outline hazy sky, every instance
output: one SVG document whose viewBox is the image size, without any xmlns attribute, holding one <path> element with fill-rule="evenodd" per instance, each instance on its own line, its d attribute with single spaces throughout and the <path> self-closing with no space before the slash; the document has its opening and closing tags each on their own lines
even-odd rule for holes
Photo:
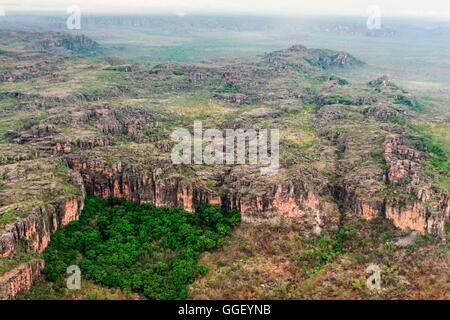
<svg viewBox="0 0 450 320">
<path fill-rule="evenodd" d="M 364 16 L 369 5 L 375 5 L 379 6 L 384 16 L 421 16 L 450 18 L 450 0 L 444 0 L 313 0 L 0 0 L 0 11 L 22 11 L 32 11 L 36 10 L 65 12 L 68 6 L 77 5 L 85 12 L 160 13 L 186 14 L 193 13 L 251 13 L 256 14 L 323 15 L 353 15 Z"/>
</svg>

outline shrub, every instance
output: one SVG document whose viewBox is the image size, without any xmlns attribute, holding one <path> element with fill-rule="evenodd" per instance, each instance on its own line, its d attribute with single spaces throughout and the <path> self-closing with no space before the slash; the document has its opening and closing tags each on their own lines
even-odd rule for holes
<svg viewBox="0 0 450 320">
<path fill-rule="evenodd" d="M 80 266 L 83 276 L 99 284 L 124 290 L 130 290 L 142 293 L 151 299 L 184 299 L 187 295 L 187 285 L 193 282 L 197 276 L 206 274 L 207 267 L 198 263 L 198 258 L 202 252 L 216 248 L 240 221 L 240 214 L 234 210 L 225 214 L 216 206 L 201 206 L 196 215 L 180 209 L 158 208 L 147 204 L 141 205 L 123 200 L 113 199 L 105 200 L 97 198 L 88 198 L 80 220 L 71 223 L 64 229 L 58 231 L 52 236 L 52 240 L 44 255 L 46 266 L 43 272 L 47 280 L 55 281 L 61 278 L 69 265 L 76 264 Z"/>
<path fill-rule="evenodd" d="M 241 92 L 241 88 L 239 86 L 232 83 L 227 83 L 221 90 L 222 93 L 228 93 L 232 94 L 239 93 Z"/>
</svg>

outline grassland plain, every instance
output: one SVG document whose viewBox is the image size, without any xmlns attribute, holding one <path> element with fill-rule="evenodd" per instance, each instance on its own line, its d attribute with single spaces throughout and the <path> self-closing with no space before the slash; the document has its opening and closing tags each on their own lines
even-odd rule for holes
<svg viewBox="0 0 450 320">
<path fill-rule="evenodd" d="M 204 254 L 199 258 L 210 270 L 190 286 L 185 296 L 195 298 L 387 298 L 448 298 L 448 230 L 449 158 L 448 127 L 439 98 L 417 97 L 406 81 L 396 85 L 396 77 L 374 76 L 375 61 L 355 50 L 351 54 L 340 51 L 313 50 L 301 45 L 285 46 L 292 38 L 269 44 L 261 35 L 268 29 L 252 25 L 253 33 L 229 33 L 229 19 L 215 22 L 228 36 L 210 43 L 212 53 L 205 49 L 205 39 L 217 37 L 218 31 L 199 40 L 189 28 L 179 39 L 171 39 L 173 31 L 159 34 L 160 58 L 143 46 L 141 51 L 153 59 L 129 56 L 136 50 L 123 39 L 97 38 L 98 43 L 78 34 L 3 30 L 0 34 L 0 77 L 0 129 L 1 137 L 0 196 L 1 245 L 0 271 L 5 275 L 27 262 L 38 259 L 47 243 L 47 219 L 10 241 L 10 231 L 36 215 L 36 210 L 57 211 L 65 224 L 78 216 L 61 214 L 74 211 L 73 199 L 81 199 L 84 193 L 104 197 L 114 196 L 138 202 L 178 207 L 192 211 L 196 204 L 208 202 L 241 211 L 243 223 L 221 249 Z M 258 167 L 247 165 L 238 166 L 170 165 L 171 131 L 178 127 L 192 129 L 194 120 L 202 120 L 204 128 L 278 128 L 281 133 L 281 170 L 275 177 L 261 177 Z M 61 288 L 61 284 L 40 283 L 22 298 L 136 298 L 140 296 L 111 283 L 104 289 L 90 279 L 85 290 L 76 295 Z M 385 288 L 379 292 L 369 292 L 364 285 L 365 266 L 375 262 L 383 269 Z M 385 35 L 372 38 L 362 33 L 347 44 L 361 47 L 364 40 L 384 43 L 387 55 L 396 42 Z M 147 25 L 142 32 L 131 27 L 129 42 L 146 42 Z M 244 45 L 235 53 L 236 38 L 250 46 L 247 53 Z M 87 28 L 86 33 L 98 37 L 101 31 Z M 229 59 L 211 60 L 216 55 L 222 57 L 230 52 Z M 266 47 L 253 44 L 248 39 L 267 43 Z M 177 50 L 178 56 L 172 56 L 164 50 Z M 29 285 L 18 288 L 25 292 Z M 325 38 L 326 33 L 315 31 Z"/>
</svg>

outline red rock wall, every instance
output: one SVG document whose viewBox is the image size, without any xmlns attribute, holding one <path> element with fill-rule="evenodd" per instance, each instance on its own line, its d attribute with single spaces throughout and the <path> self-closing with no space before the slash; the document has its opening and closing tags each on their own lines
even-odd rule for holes
<svg viewBox="0 0 450 320">
<path fill-rule="evenodd" d="M 40 253 L 44 251 L 49 244 L 51 235 L 60 227 L 67 225 L 71 221 L 77 220 L 84 206 L 85 194 L 80 175 L 73 177 L 80 188 L 80 195 L 62 200 L 60 204 L 43 206 L 36 209 L 26 217 L 19 219 L 15 222 L 8 225 L 0 232 L 0 258 L 5 258 L 9 257 L 20 247 L 21 250 L 36 252 Z M 0 277 L 0 299 L 12 299 L 20 291 L 30 289 L 33 282 L 40 277 L 40 272 L 44 266 L 44 261 L 32 261 L 23 264 L 1 276 Z"/>
<path fill-rule="evenodd" d="M 0 233 L 0 257 L 7 257 L 11 255 L 19 244 L 26 250 L 37 252 L 43 252 L 49 243 L 51 234 L 55 232 L 58 228 L 66 225 L 70 222 L 78 219 L 79 214 L 84 206 L 84 196 L 80 196 L 65 200 L 59 208 L 51 206 L 37 208 L 35 212 L 24 218 L 22 218 L 11 224 L 6 226 Z"/>
<path fill-rule="evenodd" d="M 324 225 L 336 226 L 338 222 L 338 210 L 334 204 L 321 201 L 316 193 L 303 182 L 299 181 L 290 181 L 279 184 L 269 185 L 264 192 L 256 193 L 243 193 L 244 186 L 239 185 L 239 178 L 225 186 L 226 192 L 220 195 L 213 192 L 183 181 L 181 177 L 174 175 L 166 177 L 159 176 L 153 172 L 163 171 L 161 168 L 155 168 L 151 171 L 136 165 L 127 166 L 121 163 L 109 165 L 102 161 L 94 160 L 86 160 L 73 156 L 67 156 L 70 167 L 79 172 L 83 178 L 87 193 L 105 198 L 112 196 L 142 203 L 149 203 L 159 206 L 169 206 L 183 208 L 188 211 L 193 212 L 196 205 L 204 203 L 219 205 L 226 209 L 235 209 L 240 211 L 244 221 L 259 222 L 278 222 L 282 219 L 287 222 L 293 222 L 319 234 Z"/>
<path fill-rule="evenodd" d="M 44 260 L 35 260 L 23 264 L 13 270 L 8 272 L 0 277 L 0 300 L 4 300 L 13 299 L 18 293 L 22 291 L 31 289 L 33 283 L 39 279 L 41 271 L 44 267 Z"/>
</svg>

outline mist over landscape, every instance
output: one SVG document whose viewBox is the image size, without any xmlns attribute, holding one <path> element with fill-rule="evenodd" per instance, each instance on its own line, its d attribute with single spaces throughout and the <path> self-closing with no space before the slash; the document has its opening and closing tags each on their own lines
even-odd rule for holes
<svg viewBox="0 0 450 320">
<path fill-rule="evenodd" d="M 70 300 L 185 300 L 410 299 L 449 300 L 450 178 L 450 5 L 443 1 L 343 1 L 340 5 L 327 1 L 192 1 L 116 1 L 45 2 L 5 1 L 0 4 L 0 230 L 0 299 L 38 300 L 45 299 Z M 230 144 L 228 133 L 237 134 Z M 74 287 L 69 286 L 70 267 Z"/>
</svg>

